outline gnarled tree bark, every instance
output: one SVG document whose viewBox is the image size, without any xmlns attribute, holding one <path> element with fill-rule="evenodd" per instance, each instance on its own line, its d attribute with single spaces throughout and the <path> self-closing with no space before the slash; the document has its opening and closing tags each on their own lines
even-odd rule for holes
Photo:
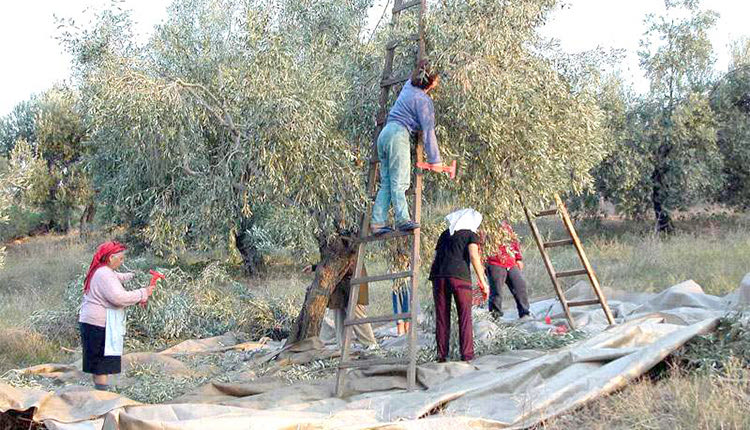
<svg viewBox="0 0 750 430">
<path fill-rule="evenodd" d="M 295 325 L 287 341 L 288 344 L 319 335 L 322 323 L 331 293 L 344 276 L 353 263 L 356 256 L 356 250 L 347 237 L 340 236 L 331 242 L 320 246 L 321 261 L 317 266 L 314 279 L 307 289 L 303 306 L 299 314 Z"/>
</svg>

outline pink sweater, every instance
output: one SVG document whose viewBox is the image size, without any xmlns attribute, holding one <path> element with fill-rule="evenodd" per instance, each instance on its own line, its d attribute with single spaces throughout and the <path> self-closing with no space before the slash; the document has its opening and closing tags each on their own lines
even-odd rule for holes
<svg viewBox="0 0 750 430">
<path fill-rule="evenodd" d="M 96 270 L 91 279 L 89 292 L 84 295 L 79 317 L 79 322 L 86 323 L 101 327 L 106 327 L 106 308 L 123 308 L 140 302 L 147 298 L 147 291 L 145 287 L 134 291 L 127 291 L 122 287 L 122 282 L 127 282 L 133 278 L 134 274 L 130 273 L 125 274 L 116 272 L 107 266 L 104 266 Z"/>
</svg>

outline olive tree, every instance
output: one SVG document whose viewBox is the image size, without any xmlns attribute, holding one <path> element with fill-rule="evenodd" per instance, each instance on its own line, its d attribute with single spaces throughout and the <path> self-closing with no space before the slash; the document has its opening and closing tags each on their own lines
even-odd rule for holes
<svg viewBox="0 0 750 430">
<path fill-rule="evenodd" d="M 750 38 L 735 43 L 732 52 L 732 59 L 728 71 L 718 79 L 710 94 L 711 106 L 716 116 L 718 129 L 717 140 L 723 162 L 723 173 L 726 179 L 726 186 L 721 190 L 720 200 L 727 204 L 742 208 L 750 207 L 750 147 L 748 143 L 750 139 Z"/>
<path fill-rule="evenodd" d="M 4 224 L 8 222 L 9 218 L 8 214 L 13 206 L 18 204 L 20 199 L 25 191 L 34 180 L 35 177 L 45 174 L 46 168 L 44 163 L 34 152 L 33 146 L 23 139 L 18 139 L 14 144 L 8 159 L 0 159 L 0 204 L 0 224 Z M 5 247 L 0 247 L 0 269 L 4 265 Z"/>
<path fill-rule="evenodd" d="M 713 62 L 713 53 L 708 31 L 715 25 L 718 15 L 714 11 L 701 9 L 700 0 L 665 0 L 666 12 L 663 16 L 648 15 L 646 19 L 647 29 L 641 42 L 641 65 L 651 82 L 649 100 L 655 112 L 647 121 L 645 139 L 641 142 L 649 156 L 649 161 L 652 166 L 650 177 L 652 207 L 656 221 L 656 230 L 660 232 L 670 232 L 674 230 L 670 212 L 688 202 L 694 202 L 702 196 L 712 196 L 720 185 L 717 169 L 721 168 L 716 145 L 714 122 L 705 93 L 711 78 L 711 66 Z"/>
<path fill-rule="evenodd" d="M 300 0 L 236 1 L 176 0 L 171 7 L 169 17 L 146 46 L 138 46 L 129 35 L 128 13 L 103 12 L 92 30 L 69 30 L 64 39 L 77 59 L 77 72 L 90 130 L 91 166 L 100 199 L 116 221 L 139 224 L 153 247 L 168 254 L 187 248 L 222 248 L 255 223 L 263 210 L 283 211 L 290 246 L 313 239 L 321 259 L 289 342 L 317 335 L 330 292 L 345 273 L 356 253 L 352 243 L 367 202 L 364 184 L 371 152 L 384 43 L 416 30 L 416 17 L 405 12 L 401 28 L 367 28 L 368 1 Z M 428 175 L 426 199 L 450 198 L 454 206 L 472 205 L 486 214 L 488 227 L 498 227 L 502 218 L 519 216 L 516 189 L 536 208 L 558 192 L 583 189 L 591 180 L 589 170 L 607 153 L 602 128 L 603 115 L 592 92 L 567 80 L 539 51 L 536 30 L 556 2 L 551 0 L 480 1 L 446 1 L 431 5 L 425 27 L 431 61 L 443 71 L 444 79 L 435 96 L 440 147 L 445 160 L 458 159 L 461 172 L 455 183 L 436 175 Z M 414 49 L 401 49 L 396 73 L 407 73 L 414 63 Z M 428 247 L 439 226 L 425 225 Z"/>
<path fill-rule="evenodd" d="M 19 192 L 18 203 L 31 209 L 42 211 L 46 229 L 64 232 L 69 230 L 74 212 L 80 207 L 85 207 L 82 226 L 91 221 L 92 195 L 87 176 L 81 163 L 85 150 L 83 143 L 86 133 L 80 111 L 77 92 L 71 88 L 58 85 L 17 105 L 13 112 L 3 119 L 0 134 L 0 140 L 11 158 L 15 147 L 20 142 L 28 146 L 33 155 L 44 162 L 46 169 L 33 175 L 28 186 Z"/>
</svg>

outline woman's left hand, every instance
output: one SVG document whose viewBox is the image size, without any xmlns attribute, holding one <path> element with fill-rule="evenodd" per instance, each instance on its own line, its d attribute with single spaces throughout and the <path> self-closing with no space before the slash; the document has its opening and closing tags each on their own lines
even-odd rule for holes
<svg viewBox="0 0 750 430">
<path fill-rule="evenodd" d="M 524 270 L 524 264 L 522 260 L 518 260 L 516 263 L 516 264 L 519 269 L 520 270 Z"/>
</svg>

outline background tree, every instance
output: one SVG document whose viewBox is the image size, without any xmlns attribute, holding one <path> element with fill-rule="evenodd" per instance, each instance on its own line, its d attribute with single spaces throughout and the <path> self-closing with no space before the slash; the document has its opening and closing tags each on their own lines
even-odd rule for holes
<svg viewBox="0 0 750 430">
<path fill-rule="evenodd" d="M 700 0 L 665 0 L 666 14 L 661 16 L 647 15 L 646 22 L 648 28 L 641 42 L 641 65 L 651 82 L 648 103 L 653 106 L 653 113 L 647 116 L 644 139 L 640 143 L 646 150 L 651 166 L 651 202 L 656 222 L 656 230 L 660 232 L 670 232 L 674 230 L 671 213 L 676 208 L 700 196 L 711 197 L 720 184 L 718 149 L 716 145 L 713 120 L 705 94 L 709 82 L 713 60 L 712 47 L 707 33 L 715 24 L 718 16 L 714 11 L 700 9 Z M 695 163 L 702 158 L 706 163 Z"/>
<path fill-rule="evenodd" d="M 22 194 L 34 177 L 45 171 L 44 165 L 39 158 L 34 155 L 32 146 L 23 139 L 18 139 L 11 150 L 8 159 L 0 159 L 0 225 L 9 223 L 9 214 L 13 207 L 17 205 L 17 200 Z M 0 247 L 0 268 L 1 270 L 4 262 L 5 251 L 5 247 Z"/>
<path fill-rule="evenodd" d="M 69 87 L 57 86 L 16 106 L 13 112 L 3 119 L 0 135 L 0 140 L 11 158 L 16 145 L 21 142 L 29 147 L 22 149 L 24 153 L 30 151 L 35 157 L 44 161 L 47 168 L 43 171 L 37 171 L 30 179 L 28 186 L 17 192 L 22 193 L 15 199 L 16 203 L 29 209 L 41 211 L 43 216 L 43 229 L 64 232 L 69 230 L 74 212 L 81 206 L 86 207 L 81 223 L 82 227 L 91 222 L 93 215 L 93 202 L 91 190 L 82 162 L 85 150 L 83 143 L 86 134 L 83 118 L 79 111 L 77 93 Z"/>
<path fill-rule="evenodd" d="M 0 152 L 7 158 L 18 140 L 34 143 L 36 142 L 36 130 L 35 121 L 37 110 L 37 97 L 33 95 L 28 100 L 23 101 L 15 106 L 11 112 L 0 120 Z"/>
<path fill-rule="evenodd" d="M 46 178 L 36 178 L 25 198 L 26 203 L 38 206 L 47 214 L 48 229 L 66 233 L 70 229 L 74 212 L 80 205 L 87 208 L 81 221 L 82 227 L 93 220 L 93 197 L 90 184 L 82 163 L 85 150 L 84 143 L 86 132 L 82 115 L 79 110 L 77 93 L 72 88 L 58 87 L 47 91 L 40 98 L 36 119 L 37 151 L 48 167 Z"/>
<path fill-rule="evenodd" d="M 735 42 L 732 51 L 732 59 L 729 66 L 729 70 L 717 81 L 711 93 L 711 106 L 716 116 L 718 125 L 717 142 L 721 153 L 726 184 L 720 193 L 721 201 L 732 206 L 743 208 L 750 206 L 750 38 Z"/>
</svg>

